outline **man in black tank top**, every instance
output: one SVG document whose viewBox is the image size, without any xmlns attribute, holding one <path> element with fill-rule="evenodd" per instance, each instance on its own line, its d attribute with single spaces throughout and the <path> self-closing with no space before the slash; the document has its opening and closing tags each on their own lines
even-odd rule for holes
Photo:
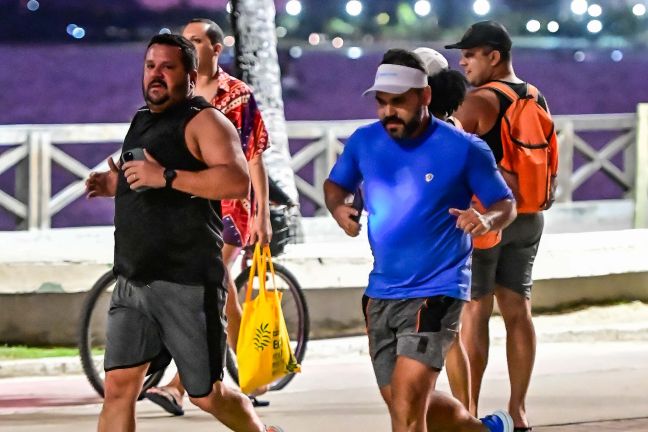
<svg viewBox="0 0 648 432">
<path fill-rule="evenodd" d="M 508 410 L 513 418 L 516 432 L 530 430 L 526 412 L 525 401 L 535 358 L 536 344 L 534 325 L 532 321 L 530 296 L 532 283 L 531 273 L 543 227 L 543 212 L 522 214 L 518 213 L 517 219 L 503 231 L 501 241 L 496 245 L 487 249 L 474 249 L 472 267 L 472 301 L 465 307 L 462 322 L 462 336 L 469 356 L 471 371 L 471 395 L 475 413 L 477 410 L 481 385 L 488 358 L 489 342 L 488 325 L 495 297 L 507 327 L 507 346 L 514 346 L 515 350 L 509 350 L 508 361 L 511 391 Z M 468 94 L 454 116 L 460 121 L 465 131 L 477 134 L 489 145 L 498 164 L 502 158 L 501 124 L 504 113 L 511 102 L 492 89 L 479 87 L 489 82 L 498 81 L 508 86 L 521 96 L 526 95 L 527 84 L 514 74 L 511 58 L 512 42 L 505 28 L 499 23 L 492 21 L 484 21 L 472 25 L 459 42 L 445 47 L 461 49 L 462 54 L 460 63 L 470 84 L 477 87 Z M 514 175 L 501 171 L 509 186 L 514 186 L 518 180 Z M 548 111 L 545 99 L 540 95 L 539 104 Z"/>
<path fill-rule="evenodd" d="M 166 366 L 173 357 L 192 402 L 234 430 L 256 432 L 279 429 L 265 428 L 245 395 L 224 386 L 222 382 L 226 338 L 223 311 L 226 295 L 224 266 L 221 258 L 222 226 L 220 215 L 220 199 L 247 197 L 249 185 L 247 166 L 236 130 L 229 120 L 200 97 L 193 97 L 197 64 L 195 47 L 182 36 L 165 34 L 155 36 L 149 43 L 144 64 L 143 91 L 147 105 L 136 113 L 123 144 L 122 157 L 118 165 L 109 157 L 110 170 L 102 173 L 92 173 L 86 183 L 88 197 L 115 196 L 115 272 L 117 280 L 109 311 L 104 367 L 106 371 L 104 404 L 99 420 L 98 431 L 135 431 L 135 405 L 145 375 Z"/>
</svg>

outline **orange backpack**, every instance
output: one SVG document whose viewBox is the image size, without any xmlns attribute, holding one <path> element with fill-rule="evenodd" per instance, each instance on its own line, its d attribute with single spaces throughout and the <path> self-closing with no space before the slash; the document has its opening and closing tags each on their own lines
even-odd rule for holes
<svg viewBox="0 0 648 432">
<path fill-rule="evenodd" d="M 515 195 L 518 213 L 535 213 L 549 208 L 553 201 L 554 180 L 557 172 L 558 156 L 557 139 L 553 121 L 549 112 L 538 105 L 538 89 L 527 83 L 527 92 L 525 97 L 521 97 L 506 84 L 499 82 L 490 82 L 480 87 L 491 89 L 501 94 L 512 102 L 504 114 L 501 125 L 501 136 L 503 155 L 500 165 L 503 176 Z"/>
</svg>

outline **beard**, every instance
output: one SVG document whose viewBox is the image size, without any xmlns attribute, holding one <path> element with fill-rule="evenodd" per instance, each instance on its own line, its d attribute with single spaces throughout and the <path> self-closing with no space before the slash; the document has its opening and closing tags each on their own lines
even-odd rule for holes
<svg viewBox="0 0 648 432">
<path fill-rule="evenodd" d="M 171 99 L 171 95 L 176 93 L 181 94 L 185 97 L 190 96 L 191 83 L 189 79 L 181 83 L 169 90 L 167 83 L 160 79 L 153 79 L 145 89 L 143 83 L 142 87 L 143 95 L 145 100 L 148 105 L 157 106 L 163 105 Z M 158 87 L 156 89 L 150 88 L 155 84 L 160 84 L 162 88 Z M 163 89 L 167 91 L 161 91 Z"/>
<path fill-rule="evenodd" d="M 422 119 L 418 116 L 414 116 L 408 123 L 396 116 L 388 116 L 381 120 L 382 125 L 391 137 L 395 139 L 404 139 L 411 138 L 414 133 L 418 130 L 422 123 Z M 390 123 L 392 124 L 396 123 L 402 125 L 402 128 L 395 128 L 388 124 Z"/>
</svg>

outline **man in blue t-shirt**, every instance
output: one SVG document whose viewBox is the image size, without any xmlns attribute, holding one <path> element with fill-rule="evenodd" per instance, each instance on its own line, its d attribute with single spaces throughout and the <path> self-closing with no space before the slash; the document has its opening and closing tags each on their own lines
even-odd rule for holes
<svg viewBox="0 0 648 432">
<path fill-rule="evenodd" d="M 470 297 L 472 237 L 503 228 L 516 217 L 513 195 L 498 172 L 491 150 L 479 138 L 462 132 L 447 123 L 431 118 L 427 109 L 432 97 L 424 67 L 418 56 L 406 50 L 389 50 L 378 69 L 373 86 L 364 93 L 375 93 L 380 121 L 360 128 L 352 134 L 324 186 L 327 207 L 342 229 L 351 237 L 359 234 L 358 211 L 346 202 L 361 183 L 368 216 L 368 235 L 374 259 L 374 265 L 363 301 L 371 357 L 380 391 L 389 408 L 393 431 L 461 430 L 476 431 L 512 431 L 512 420 L 506 412 L 498 411 L 480 421 L 470 415 L 459 401 L 435 390 L 435 384 L 448 350 L 458 332 L 461 310 Z M 482 215 L 469 206 L 473 195 L 477 196 L 488 210 Z"/>
</svg>

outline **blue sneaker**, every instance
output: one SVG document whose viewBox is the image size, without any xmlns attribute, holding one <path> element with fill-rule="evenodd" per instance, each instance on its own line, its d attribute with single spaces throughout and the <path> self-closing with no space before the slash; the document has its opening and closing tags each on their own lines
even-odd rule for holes
<svg viewBox="0 0 648 432">
<path fill-rule="evenodd" d="M 514 428 L 513 420 L 509 414 L 505 411 L 501 410 L 498 410 L 491 414 L 479 420 L 488 428 L 489 432 L 513 432 Z"/>
</svg>

